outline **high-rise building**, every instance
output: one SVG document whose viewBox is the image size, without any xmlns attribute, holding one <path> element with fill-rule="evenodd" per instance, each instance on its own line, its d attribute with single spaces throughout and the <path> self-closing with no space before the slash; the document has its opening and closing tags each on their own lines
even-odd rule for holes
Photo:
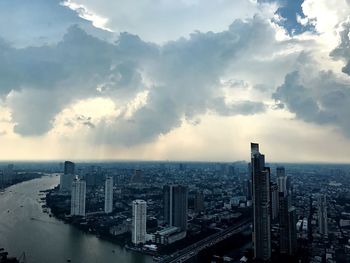
<svg viewBox="0 0 350 263">
<path fill-rule="evenodd" d="M 271 197 L 271 214 L 272 220 L 276 220 L 278 216 L 279 211 L 279 200 L 278 187 L 276 183 L 271 183 L 270 187 Z"/>
<path fill-rule="evenodd" d="M 64 174 L 75 174 L 75 165 L 74 163 L 69 161 L 65 161 L 64 164 Z"/>
<path fill-rule="evenodd" d="M 288 247 L 288 254 L 291 255 L 295 255 L 297 248 L 297 232 L 296 225 L 297 221 L 296 214 L 296 208 L 293 206 L 291 206 L 288 211 L 288 215 L 289 223 L 288 221 L 289 226 L 288 231 L 289 231 L 288 236 L 289 234 Z"/>
<path fill-rule="evenodd" d="M 105 213 L 111 213 L 113 210 L 113 177 L 106 177 L 105 184 L 105 198 L 104 209 Z"/>
<path fill-rule="evenodd" d="M 64 172 L 60 177 L 60 191 L 65 192 L 70 192 L 72 188 L 72 184 L 75 176 L 75 165 L 74 163 L 69 161 L 65 161 L 64 166 Z"/>
<path fill-rule="evenodd" d="M 188 198 L 188 190 L 186 186 L 176 185 L 167 185 L 163 187 L 164 203 L 164 214 L 165 222 L 170 226 L 175 226 L 181 228 L 181 230 L 187 230 L 187 220 Z"/>
<path fill-rule="evenodd" d="M 204 195 L 202 191 L 197 191 L 195 195 L 194 204 L 194 208 L 195 212 L 199 213 L 204 211 Z"/>
<path fill-rule="evenodd" d="M 132 203 L 132 243 L 136 245 L 145 243 L 146 241 L 146 230 L 147 210 L 147 205 L 146 201 L 142 200 L 134 200 Z"/>
<path fill-rule="evenodd" d="M 277 174 L 279 197 L 279 223 L 280 245 L 280 254 L 294 255 L 296 251 L 296 211 L 294 207 L 292 207 L 291 191 L 290 190 L 291 186 L 289 177 L 285 173 L 285 167 L 277 167 Z"/>
<path fill-rule="evenodd" d="M 266 261 L 271 258 L 271 211 L 270 188 L 270 169 L 267 167 L 265 167 L 265 157 L 259 151 L 259 145 L 255 143 L 251 143 L 251 172 L 253 188 L 253 235 L 254 259 Z"/>
<path fill-rule="evenodd" d="M 85 216 L 85 212 L 86 192 L 86 182 L 82 180 L 75 178 L 72 184 L 71 195 L 71 215 L 74 216 Z"/>
<path fill-rule="evenodd" d="M 288 195 L 284 192 L 279 192 L 279 224 L 280 244 L 280 253 L 283 254 L 288 254 L 289 250 L 289 238 L 290 240 L 289 233 L 289 216 L 288 212 L 289 208 Z"/>
<path fill-rule="evenodd" d="M 328 225 L 327 208 L 326 195 L 324 194 L 319 194 L 318 197 L 318 219 L 319 233 L 323 235 L 328 235 Z"/>
</svg>

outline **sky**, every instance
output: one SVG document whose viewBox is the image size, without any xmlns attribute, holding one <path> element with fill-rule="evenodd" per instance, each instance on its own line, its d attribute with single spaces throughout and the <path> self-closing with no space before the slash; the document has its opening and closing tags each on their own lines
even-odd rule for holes
<svg viewBox="0 0 350 263">
<path fill-rule="evenodd" d="M 0 0 L 0 160 L 160 160 L 189 161 L 233 161 L 249 159 L 249 142 L 258 142 L 268 162 L 326 162 L 349 163 L 350 157 L 350 0 L 113 0 Z"/>
</svg>

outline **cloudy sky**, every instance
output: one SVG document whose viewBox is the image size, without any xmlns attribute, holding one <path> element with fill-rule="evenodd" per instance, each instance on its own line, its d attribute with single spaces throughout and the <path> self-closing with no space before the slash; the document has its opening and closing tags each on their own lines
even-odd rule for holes
<svg viewBox="0 0 350 263">
<path fill-rule="evenodd" d="M 268 161 L 309 162 L 350 162 L 350 0 L 106 0 L 0 0 L 0 160 L 95 159 L 198 160 L 226 161 L 248 160 L 250 141 L 259 142 Z"/>
</svg>

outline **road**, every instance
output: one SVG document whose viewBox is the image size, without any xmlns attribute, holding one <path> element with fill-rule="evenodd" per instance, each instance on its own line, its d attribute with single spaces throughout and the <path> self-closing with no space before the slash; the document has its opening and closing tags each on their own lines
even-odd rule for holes
<svg viewBox="0 0 350 263">
<path fill-rule="evenodd" d="M 240 223 L 212 235 L 204 239 L 199 241 L 184 249 L 176 252 L 164 258 L 164 259 L 158 262 L 163 263 L 181 263 L 186 261 L 198 254 L 199 252 L 216 244 L 232 236 L 233 235 L 238 233 L 245 229 L 251 223 L 251 219 L 246 219 Z"/>
</svg>

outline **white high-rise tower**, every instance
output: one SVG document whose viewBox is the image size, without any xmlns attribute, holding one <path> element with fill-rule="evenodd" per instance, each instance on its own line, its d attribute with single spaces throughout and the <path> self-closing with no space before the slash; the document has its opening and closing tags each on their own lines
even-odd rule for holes
<svg viewBox="0 0 350 263">
<path fill-rule="evenodd" d="M 105 184 L 105 198 L 104 209 L 105 213 L 111 213 L 113 210 L 113 177 L 106 177 Z"/>
<path fill-rule="evenodd" d="M 86 190 L 86 182 L 82 180 L 80 180 L 76 178 L 73 182 L 72 184 L 71 199 L 71 215 L 74 216 L 85 216 L 85 210 Z"/>
<path fill-rule="evenodd" d="M 132 243 L 136 245 L 147 242 L 146 241 L 146 229 L 147 205 L 146 201 L 142 200 L 136 200 L 132 202 Z"/>
</svg>

